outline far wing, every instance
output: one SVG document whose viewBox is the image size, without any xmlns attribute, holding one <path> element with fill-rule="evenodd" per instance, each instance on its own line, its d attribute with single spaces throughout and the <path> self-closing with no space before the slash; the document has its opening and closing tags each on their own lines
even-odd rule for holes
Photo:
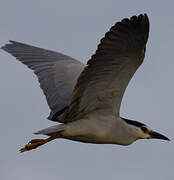
<svg viewBox="0 0 174 180">
<path fill-rule="evenodd" d="M 47 102 L 51 110 L 50 116 L 47 118 L 51 120 L 58 121 L 58 120 L 54 115 L 59 112 L 64 110 L 67 106 L 71 98 L 73 89 L 79 75 L 85 66 L 80 62 L 68 56 L 53 51 L 47 50 L 29 45 L 13 41 L 10 41 L 11 44 L 7 44 L 1 48 L 16 57 L 20 62 L 26 65 L 31 69 L 32 69 L 37 76 L 40 83 L 40 87 L 42 88 L 47 100 Z"/>
<path fill-rule="evenodd" d="M 149 31 L 149 21 L 147 15 L 134 16 L 129 19 L 124 19 L 120 22 L 116 23 L 105 36 L 101 41 L 95 54 L 91 58 L 88 62 L 84 70 L 81 74 L 76 85 L 70 102 L 69 107 L 64 115 L 64 119 L 69 122 L 79 119 L 91 112 L 99 109 L 103 109 L 111 113 L 119 115 L 121 101 L 125 90 L 130 80 L 137 69 L 143 61 L 145 53 L 145 47 L 147 42 Z"/>
</svg>

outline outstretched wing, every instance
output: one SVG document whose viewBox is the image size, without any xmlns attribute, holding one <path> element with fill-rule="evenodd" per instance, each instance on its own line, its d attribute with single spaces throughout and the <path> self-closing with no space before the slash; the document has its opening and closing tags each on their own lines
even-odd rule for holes
<svg viewBox="0 0 174 180">
<path fill-rule="evenodd" d="M 91 58 L 88 62 L 87 65 L 81 74 L 75 87 L 69 106 L 67 110 L 64 114 L 64 119 L 68 122 L 76 120 L 81 118 L 87 114 L 98 109 L 103 109 L 111 113 L 119 115 L 121 101 L 125 90 L 130 80 L 137 69 L 143 61 L 145 53 L 145 47 L 147 42 L 149 31 L 149 21 L 147 15 L 134 16 L 129 19 L 124 19 L 120 22 L 116 23 L 105 36 L 101 41 L 95 54 Z"/>
<path fill-rule="evenodd" d="M 40 87 L 42 88 L 47 100 L 47 102 L 51 110 L 50 116 L 47 118 L 51 120 L 58 121 L 55 117 L 55 113 L 59 114 L 59 112 L 63 111 L 68 104 L 72 95 L 73 89 L 79 75 L 85 66 L 80 62 L 68 56 L 53 51 L 47 50 L 29 45 L 13 41 L 10 41 L 11 44 L 7 44 L 1 48 L 16 57 L 20 62 L 26 65 L 31 69 L 32 69 L 37 76 L 40 83 Z"/>
</svg>

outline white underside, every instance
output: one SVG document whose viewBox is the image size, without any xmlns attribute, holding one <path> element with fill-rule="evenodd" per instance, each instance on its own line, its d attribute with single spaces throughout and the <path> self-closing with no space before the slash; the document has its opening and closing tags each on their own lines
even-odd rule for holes
<svg viewBox="0 0 174 180">
<path fill-rule="evenodd" d="M 134 134 L 137 134 L 138 129 L 137 128 L 136 130 L 134 126 L 128 124 L 118 117 L 117 118 L 113 116 L 109 115 L 105 115 L 97 113 L 91 113 L 88 117 L 75 121 L 65 124 L 61 124 L 44 129 L 37 132 L 34 134 L 43 134 L 47 135 L 60 134 L 62 138 L 89 143 L 106 144 L 113 144 L 128 145 L 138 139 Z"/>
</svg>

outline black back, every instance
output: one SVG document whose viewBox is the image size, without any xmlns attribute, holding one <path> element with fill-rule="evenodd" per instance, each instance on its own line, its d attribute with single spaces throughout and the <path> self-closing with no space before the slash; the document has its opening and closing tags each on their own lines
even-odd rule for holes
<svg viewBox="0 0 174 180">
<path fill-rule="evenodd" d="M 144 126 L 145 124 L 142 123 L 137 121 L 126 119 L 122 117 L 119 117 L 127 123 L 135 126 L 140 127 Z"/>
</svg>

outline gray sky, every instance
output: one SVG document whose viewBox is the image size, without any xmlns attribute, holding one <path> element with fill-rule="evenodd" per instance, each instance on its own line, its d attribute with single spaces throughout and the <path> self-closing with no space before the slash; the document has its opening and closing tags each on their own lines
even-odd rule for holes
<svg viewBox="0 0 174 180">
<path fill-rule="evenodd" d="M 174 60 L 173 56 L 174 32 L 174 10 L 173 12 L 174 2 L 171 0 L 166 1 L 160 0 L 156 1 L 148 0 L 144 1 L 134 0 L 129 1 L 125 0 L 106 0 L 108 1 L 90 0 L 87 1 L 79 0 L 70 1 L 66 0 L 49 0 L 51 1 L 35 0 L 26 1 L 24 0 L 1 0 L 0 13 L 0 47 L 10 39 L 53 50 L 64 53 L 84 62 L 86 62 L 95 51 L 99 41 L 112 25 L 123 18 L 142 13 L 147 13 L 150 20 L 150 34 L 144 63 L 136 73 L 128 87 L 123 100 L 120 114 L 124 117 L 137 120 L 146 124 L 167 136 L 172 140 L 174 138 L 174 122 L 173 117 L 174 97 L 173 99 L 174 85 L 173 81 L 174 73 Z M 59 179 L 64 180 L 74 179 L 78 180 L 101 179 L 99 180 L 132 179 L 139 179 L 144 180 L 148 179 L 169 180 L 173 180 L 174 176 L 174 145 L 173 141 L 170 142 L 157 140 L 140 140 L 129 146 L 85 144 L 66 140 L 56 140 L 27 153 L 20 154 L 17 150 L 31 139 L 36 137 L 32 133 L 37 130 L 42 129 L 55 123 L 46 120 L 49 110 L 44 96 L 33 72 L 5 52 L 0 51 L 0 80 L 1 84 L 0 91 L 0 112 L 1 116 L 0 137 L 0 179 L 5 180 L 13 179 L 16 180 L 49 180 L 47 179 L 55 180 Z"/>
</svg>

